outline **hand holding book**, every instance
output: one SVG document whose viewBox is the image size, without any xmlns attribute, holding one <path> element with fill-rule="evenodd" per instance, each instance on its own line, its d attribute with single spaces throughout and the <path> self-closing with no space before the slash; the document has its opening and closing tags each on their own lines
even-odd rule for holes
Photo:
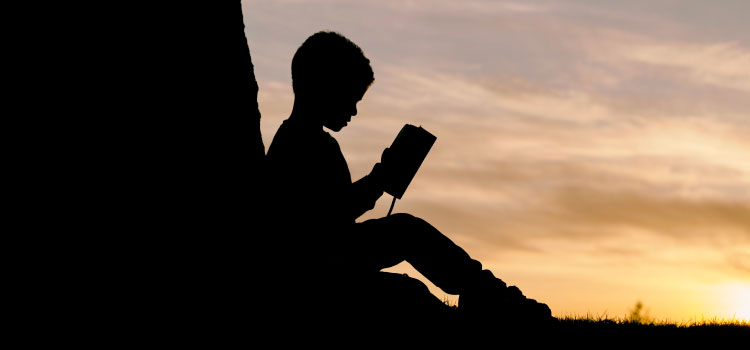
<svg viewBox="0 0 750 350">
<path fill-rule="evenodd" d="M 373 169 L 373 173 L 384 191 L 400 199 L 409 185 L 435 141 L 436 137 L 421 127 L 406 124 L 399 133 L 391 146 L 383 151 L 380 162 Z"/>
</svg>

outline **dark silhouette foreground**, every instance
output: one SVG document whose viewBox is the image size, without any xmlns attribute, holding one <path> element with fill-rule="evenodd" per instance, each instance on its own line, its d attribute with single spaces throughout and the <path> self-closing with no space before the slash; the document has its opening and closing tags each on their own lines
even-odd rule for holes
<svg viewBox="0 0 750 350">
<path fill-rule="evenodd" d="M 83 338 L 107 337 L 108 345 L 153 336 L 179 343 L 210 339 L 211 343 L 235 337 L 248 329 L 255 299 L 252 265 L 253 238 L 264 231 L 252 198 L 257 198 L 264 151 L 260 136 L 257 91 L 239 0 L 170 3 L 168 12 L 156 4 L 94 8 L 70 18 L 60 13 L 67 24 L 84 27 L 86 42 L 81 47 L 68 45 L 84 37 L 60 35 L 56 29 L 47 31 L 48 38 L 67 43 L 59 50 L 45 51 L 44 62 L 57 63 L 70 80 L 50 82 L 62 87 L 36 99 L 39 107 L 21 118 L 35 127 L 21 145 L 34 168 L 19 167 L 29 174 L 22 186 L 24 202 L 13 205 L 29 211 L 22 236 L 34 240 L 32 254 L 24 254 L 23 268 L 35 267 L 24 276 L 37 285 L 29 290 L 29 306 L 41 309 L 24 312 L 55 327 L 68 327 Z M 106 26 L 92 26 L 89 18 L 106 19 Z M 38 91 L 49 90 L 47 82 L 37 81 Z M 127 9 L 127 20 L 117 22 Z M 45 338 L 46 331 L 34 335 Z"/>
</svg>

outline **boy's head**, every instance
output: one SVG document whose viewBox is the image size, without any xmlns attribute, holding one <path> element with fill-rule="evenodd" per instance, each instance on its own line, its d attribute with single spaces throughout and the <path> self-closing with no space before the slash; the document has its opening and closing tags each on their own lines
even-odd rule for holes
<svg viewBox="0 0 750 350">
<path fill-rule="evenodd" d="M 338 131 L 345 126 L 352 116 L 356 114 L 356 104 L 362 97 L 374 80 L 373 72 L 369 61 L 358 46 L 340 34 L 333 32 L 318 32 L 307 39 L 297 51 L 292 62 L 292 72 L 293 88 L 296 99 L 304 101 L 305 107 L 316 109 L 311 113 L 316 113 L 326 127 L 334 131 Z"/>
</svg>

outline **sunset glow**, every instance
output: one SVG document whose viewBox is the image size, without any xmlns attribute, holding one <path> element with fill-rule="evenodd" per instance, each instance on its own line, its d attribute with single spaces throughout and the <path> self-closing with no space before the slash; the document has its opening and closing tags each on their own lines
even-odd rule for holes
<svg viewBox="0 0 750 350">
<path fill-rule="evenodd" d="M 394 212 L 408 212 L 429 221 L 507 283 L 519 286 L 527 296 L 549 304 L 555 316 L 596 314 L 623 317 L 639 300 L 652 318 L 684 321 L 712 317 L 750 319 L 750 88 L 750 1 L 632 1 L 542 0 L 528 1 L 438 0 L 388 1 L 290 0 L 278 1 L 242 0 L 246 32 L 260 90 L 261 129 L 266 148 L 292 108 L 290 62 L 295 51 L 308 36 L 320 30 L 336 30 L 357 43 L 371 60 L 376 79 L 358 106 L 359 113 L 343 131 L 335 133 L 355 180 L 367 174 L 404 123 L 420 125 L 438 137 L 435 145 Z M 362 220 L 386 215 L 392 197 L 385 195 Z M 421 278 L 407 263 L 391 269 Z M 435 296 L 455 302 L 457 298 L 429 285 Z"/>
<path fill-rule="evenodd" d="M 729 318 L 734 318 L 747 321 L 750 321 L 750 283 L 736 283 L 725 286 L 726 300 L 725 311 Z"/>
</svg>

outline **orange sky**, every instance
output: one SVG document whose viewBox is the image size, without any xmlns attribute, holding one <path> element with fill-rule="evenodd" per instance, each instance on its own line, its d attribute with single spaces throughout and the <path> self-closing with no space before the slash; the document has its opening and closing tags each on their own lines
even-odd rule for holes
<svg viewBox="0 0 750 350">
<path fill-rule="evenodd" d="M 526 295 L 549 304 L 555 315 L 586 314 L 623 316 L 640 300 L 652 317 L 684 321 L 717 316 L 750 319 L 750 97 L 750 26 L 745 18 L 750 9 L 747 1 L 447 1 L 244 1 L 243 6 L 247 34 L 260 88 L 261 127 L 266 147 L 292 107 L 290 64 L 295 50 L 308 36 L 319 30 L 337 30 L 359 45 L 372 62 L 376 80 L 358 107 L 359 113 L 345 129 L 333 135 L 339 140 L 355 180 L 367 174 L 404 123 L 422 125 L 439 139 L 395 211 L 408 212 L 428 220 L 506 282 L 520 286 Z M 385 195 L 364 219 L 386 215 L 391 198 Z M 394 269 L 422 277 L 404 264 Z M 437 297 L 457 300 L 430 285 Z"/>
</svg>

